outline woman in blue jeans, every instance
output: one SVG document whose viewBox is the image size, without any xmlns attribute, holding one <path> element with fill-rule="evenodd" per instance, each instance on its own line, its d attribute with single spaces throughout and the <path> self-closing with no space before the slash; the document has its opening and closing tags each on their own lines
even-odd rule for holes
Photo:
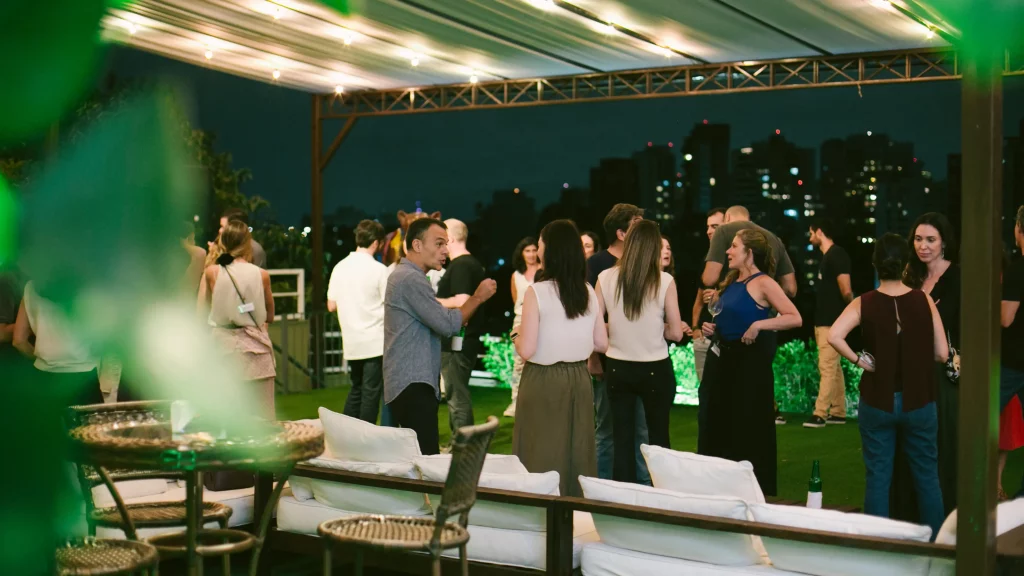
<svg viewBox="0 0 1024 576">
<path fill-rule="evenodd" d="M 859 422 L 866 473 L 864 513 L 884 517 L 889 517 L 889 498 L 897 440 L 901 443 L 914 479 L 921 522 L 931 527 L 933 541 L 944 519 L 942 496 L 938 477 L 937 420 L 936 400 L 937 384 L 934 363 L 948 358 L 948 346 L 941 318 L 931 297 L 920 290 L 907 287 L 901 280 L 909 255 L 909 247 L 906 239 L 894 234 L 886 234 L 877 240 L 873 261 L 880 283 L 878 288 L 855 299 L 832 326 L 828 342 L 844 357 L 864 369 L 860 384 Z M 846 336 L 857 326 L 861 326 L 866 352 L 859 355 L 846 343 Z"/>
</svg>

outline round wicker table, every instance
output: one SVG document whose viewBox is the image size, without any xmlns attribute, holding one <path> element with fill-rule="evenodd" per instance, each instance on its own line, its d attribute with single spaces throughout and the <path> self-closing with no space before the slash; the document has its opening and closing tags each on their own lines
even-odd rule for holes
<svg viewBox="0 0 1024 576">
<path fill-rule="evenodd" d="M 285 483 L 296 463 L 320 456 L 324 451 L 323 431 L 313 426 L 296 422 L 270 422 L 253 420 L 227 430 L 217 430 L 212 433 L 190 430 L 184 434 L 172 434 L 170 423 L 149 421 L 86 425 L 72 430 L 69 436 L 79 459 L 98 465 L 119 469 L 166 470 L 184 473 L 186 483 L 186 530 L 184 534 L 171 534 L 152 537 L 149 542 L 165 547 L 178 544 L 185 557 L 188 575 L 201 574 L 201 559 L 204 555 L 219 555 L 254 549 L 250 572 L 255 575 L 270 519 Z M 200 511 L 203 504 L 202 472 L 226 469 L 272 472 L 277 476 L 277 483 L 269 498 L 256 535 L 238 530 L 211 530 L 202 528 Z M 207 422 L 205 428 L 214 430 L 219 427 Z"/>
</svg>

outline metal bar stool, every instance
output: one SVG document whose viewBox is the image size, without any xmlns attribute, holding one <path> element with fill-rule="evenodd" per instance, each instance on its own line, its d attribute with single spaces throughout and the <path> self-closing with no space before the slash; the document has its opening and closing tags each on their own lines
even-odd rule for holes
<svg viewBox="0 0 1024 576">
<path fill-rule="evenodd" d="M 155 575 L 158 561 L 158 554 L 155 547 L 143 542 L 107 539 L 89 538 L 75 541 L 57 549 L 55 553 L 58 576 L 108 576 L 141 573 L 147 576 Z"/>
<path fill-rule="evenodd" d="M 172 480 L 185 478 L 181 473 L 157 470 L 109 470 L 104 467 L 81 463 L 76 467 L 86 506 L 86 517 L 90 537 L 95 535 L 97 526 L 121 530 L 129 541 L 138 541 L 137 529 L 149 528 L 186 528 L 189 519 L 186 501 L 125 504 L 115 484 L 119 481 L 160 478 Z M 73 406 L 68 409 L 66 423 L 69 430 L 85 425 L 102 424 L 134 425 L 169 420 L 170 401 L 139 401 L 119 403 Z M 202 502 L 202 526 L 215 521 L 221 530 L 226 530 L 233 511 L 229 506 L 215 502 Z M 184 554 L 184 547 L 171 542 L 170 535 L 154 537 L 152 543 L 165 558 Z M 92 488 L 101 484 L 107 487 L 115 506 L 96 508 Z M 230 554 L 246 549 L 228 546 L 220 549 L 224 574 L 230 574 Z M 222 543 L 229 544 L 232 539 L 225 537 Z"/>
<path fill-rule="evenodd" d="M 452 460 L 439 506 L 434 519 L 397 516 L 365 515 L 326 521 L 317 528 L 324 542 L 324 574 L 330 576 L 332 548 L 337 543 L 356 547 L 355 574 L 361 576 L 363 568 L 363 552 L 367 549 L 429 553 L 432 559 L 432 575 L 441 576 L 441 554 L 446 549 L 459 548 L 462 576 L 468 576 L 469 570 L 466 545 L 470 537 L 466 528 L 470 510 L 475 503 L 478 482 L 489 445 L 499 425 L 498 419 L 491 415 L 485 424 L 460 428 L 456 433 L 452 450 Z M 450 522 L 449 518 L 457 515 L 458 522 Z"/>
</svg>

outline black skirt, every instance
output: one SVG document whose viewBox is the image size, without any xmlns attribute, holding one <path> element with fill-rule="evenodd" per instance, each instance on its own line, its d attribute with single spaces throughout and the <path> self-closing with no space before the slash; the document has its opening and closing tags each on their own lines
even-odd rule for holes
<svg viewBox="0 0 1024 576">
<path fill-rule="evenodd" d="M 772 366 L 775 349 L 775 339 L 761 334 L 753 344 L 747 346 L 741 342 L 719 343 L 720 355 L 709 350 L 699 393 L 703 416 L 699 429 L 698 450 L 701 454 L 737 461 L 750 461 L 763 493 L 767 496 L 777 495 L 777 449 L 774 402 L 774 376 Z"/>
</svg>

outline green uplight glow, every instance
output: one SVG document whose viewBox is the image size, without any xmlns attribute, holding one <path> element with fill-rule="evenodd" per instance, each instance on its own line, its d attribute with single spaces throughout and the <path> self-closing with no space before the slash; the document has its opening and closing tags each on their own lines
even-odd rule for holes
<svg viewBox="0 0 1024 576">
<path fill-rule="evenodd" d="M 782 413 L 812 414 L 819 387 L 819 376 L 817 364 L 817 346 L 812 342 L 795 340 L 779 347 L 773 362 L 775 377 L 775 398 Z M 677 385 L 674 404 L 693 406 L 698 405 L 698 386 L 692 344 L 684 346 L 671 345 L 669 350 Z M 487 370 L 497 378 L 501 386 L 508 387 L 515 356 L 513 345 L 506 334 L 499 338 L 484 338 L 485 354 L 483 362 Z M 846 383 L 847 414 L 855 417 L 859 396 L 858 385 L 862 370 L 843 359 L 841 363 Z"/>
</svg>

